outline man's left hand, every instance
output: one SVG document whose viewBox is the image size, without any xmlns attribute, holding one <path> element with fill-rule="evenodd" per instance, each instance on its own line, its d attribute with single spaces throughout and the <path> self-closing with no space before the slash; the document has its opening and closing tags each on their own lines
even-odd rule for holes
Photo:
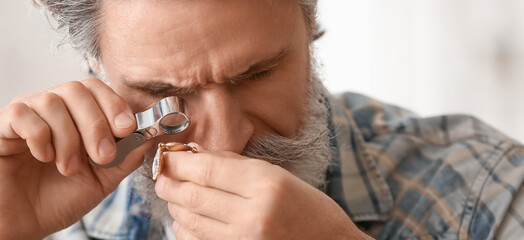
<svg viewBox="0 0 524 240">
<path fill-rule="evenodd" d="M 164 169 L 155 186 L 158 196 L 168 202 L 169 212 L 175 221 L 173 225 L 175 235 L 179 240 L 190 239 L 365 239 L 369 238 L 356 227 L 342 209 L 329 197 L 282 168 L 262 160 L 252 159 L 230 152 L 210 152 L 199 148 L 199 153 L 179 152 L 171 152 L 165 153 Z"/>
</svg>

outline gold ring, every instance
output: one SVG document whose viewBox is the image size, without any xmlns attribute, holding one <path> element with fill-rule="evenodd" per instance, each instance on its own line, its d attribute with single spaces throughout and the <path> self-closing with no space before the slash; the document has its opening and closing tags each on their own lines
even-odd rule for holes
<svg viewBox="0 0 524 240">
<path fill-rule="evenodd" d="M 196 148 L 182 143 L 174 142 L 164 143 L 162 142 L 158 144 L 158 146 L 157 151 L 154 157 L 152 167 L 153 180 L 157 180 L 163 169 L 164 160 L 164 156 L 163 155 L 164 151 L 190 151 L 194 153 L 198 153 Z"/>
</svg>

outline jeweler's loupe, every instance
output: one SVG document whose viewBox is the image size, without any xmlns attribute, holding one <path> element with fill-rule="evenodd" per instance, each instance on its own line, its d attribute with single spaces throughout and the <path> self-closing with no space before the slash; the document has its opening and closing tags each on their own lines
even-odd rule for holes
<svg viewBox="0 0 524 240">
<path fill-rule="evenodd" d="M 190 125 L 190 121 L 188 117 L 185 113 L 186 108 L 186 104 L 183 99 L 176 97 L 168 97 L 161 100 L 151 108 L 143 112 L 134 114 L 137 122 L 137 130 L 132 134 L 116 142 L 117 150 L 117 154 L 115 158 L 111 163 L 104 165 L 99 164 L 95 162 L 89 157 L 90 164 L 101 168 L 110 168 L 119 165 L 130 151 L 138 147 L 148 140 L 161 135 L 168 134 L 177 134 L 187 129 Z"/>
</svg>

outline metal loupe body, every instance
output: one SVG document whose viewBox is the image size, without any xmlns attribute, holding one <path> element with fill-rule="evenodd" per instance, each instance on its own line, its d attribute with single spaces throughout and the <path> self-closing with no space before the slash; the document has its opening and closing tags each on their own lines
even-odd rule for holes
<svg viewBox="0 0 524 240">
<path fill-rule="evenodd" d="M 137 122 L 137 130 L 132 134 L 116 142 L 117 150 L 117 154 L 115 158 L 111 163 L 104 165 L 98 164 L 90 158 L 89 159 L 90 164 L 102 168 L 110 168 L 119 165 L 125 158 L 129 152 L 143 144 L 145 141 L 164 134 L 177 134 L 187 129 L 190 125 L 190 121 L 187 115 L 185 114 L 186 104 L 183 99 L 176 97 L 168 97 L 161 100 L 151 108 L 143 112 L 134 114 Z"/>
</svg>

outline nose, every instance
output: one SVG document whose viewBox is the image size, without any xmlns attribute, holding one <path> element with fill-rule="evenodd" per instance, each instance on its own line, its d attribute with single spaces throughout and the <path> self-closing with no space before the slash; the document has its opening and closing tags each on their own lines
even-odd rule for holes
<svg viewBox="0 0 524 240">
<path fill-rule="evenodd" d="M 247 114 L 243 113 L 241 101 L 236 100 L 232 92 L 225 86 L 218 85 L 208 89 L 202 89 L 194 100 L 193 104 L 189 104 L 189 113 L 192 123 L 190 140 L 212 151 L 228 151 L 241 153 L 254 131 L 254 127 Z"/>
</svg>

